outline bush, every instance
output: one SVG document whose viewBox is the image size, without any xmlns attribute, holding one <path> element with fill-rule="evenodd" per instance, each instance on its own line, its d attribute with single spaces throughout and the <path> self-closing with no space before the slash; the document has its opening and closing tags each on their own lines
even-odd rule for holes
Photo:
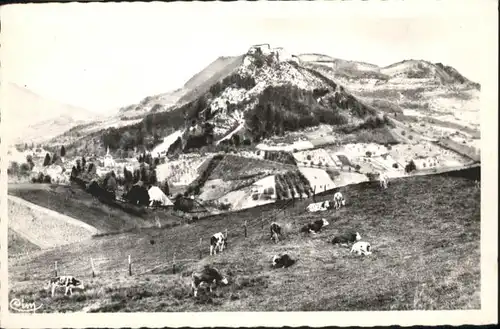
<svg viewBox="0 0 500 329">
<path fill-rule="evenodd" d="M 399 166 L 397 163 L 395 163 L 391 166 L 396 169 L 400 167 Z"/>
<path fill-rule="evenodd" d="M 406 131 L 402 130 L 401 133 L 402 136 L 405 136 L 406 135 Z"/>
<path fill-rule="evenodd" d="M 413 140 L 413 136 L 411 135 L 409 135 L 408 138 L 409 140 Z"/>
<path fill-rule="evenodd" d="M 369 151 L 368 151 L 364 154 L 368 157 L 371 157 L 372 153 Z"/>
</svg>

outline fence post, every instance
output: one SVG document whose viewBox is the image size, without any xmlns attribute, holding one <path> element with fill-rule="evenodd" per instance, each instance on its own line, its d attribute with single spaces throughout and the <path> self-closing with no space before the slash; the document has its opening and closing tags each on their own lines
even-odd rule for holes
<svg viewBox="0 0 500 329">
<path fill-rule="evenodd" d="M 225 237 L 227 240 L 228 235 L 228 231 L 226 227 L 225 232 Z"/>
<path fill-rule="evenodd" d="M 95 276 L 95 269 L 93 259 L 91 256 L 90 261 L 91 261 L 92 275 L 93 279 Z"/>
<path fill-rule="evenodd" d="M 314 185 L 313 194 L 313 202 L 316 202 L 315 196 L 316 192 L 316 185 Z"/>
<path fill-rule="evenodd" d="M 55 275 L 57 278 L 58 274 L 57 261 L 55 261 Z"/>
<path fill-rule="evenodd" d="M 244 225 L 244 235 L 246 239 L 247 236 L 247 220 L 245 220 Z"/>
<path fill-rule="evenodd" d="M 175 262 L 175 260 L 176 256 L 174 251 L 173 257 L 172 272 L 174 274 L 176 273 Z"/>
<path fill-rule="evenodd" d="M 131 255 L 128 255 L 128 262 L 129 276 L 132 276 L 131 259 Z"/>
<path fill-rule="evenodd" d="M 199 259 L 202 259 L 202 238 L 200 238 L 199 245 Z"/>
</svg>

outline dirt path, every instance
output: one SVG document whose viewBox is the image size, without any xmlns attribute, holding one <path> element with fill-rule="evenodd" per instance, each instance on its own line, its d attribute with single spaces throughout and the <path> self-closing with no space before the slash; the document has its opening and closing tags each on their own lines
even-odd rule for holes
<svg viewBox="0 0 500 329">
<path fill-rule="evenodd" d="M 21 236 L 32 243 L 44 249 L 76 242 L 91 238 L 92 235 L 100 233 L 97 229 L 76 219 L 45 208 L 11 195 L 8 195 L 9 207 L 9 227 Z"/>
</svg>

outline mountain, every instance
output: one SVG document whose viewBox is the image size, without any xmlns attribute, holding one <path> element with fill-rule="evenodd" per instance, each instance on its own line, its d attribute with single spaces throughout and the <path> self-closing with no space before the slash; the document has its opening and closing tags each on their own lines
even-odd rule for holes
<svg viewBox="0 0 500 329">
<path fill-rule="evenodd" d="M 184 104 L 195 99 L 207 91 L 209 87 L 220 79 L 224 77 L 241 64 L 243 56 L 236 56 L 232 57 L 220 57 L 210 64 L 204 69 L 195 75 L 186 82 L 183 87 L 173 91 L 158 95 L 145 97 L 140 103 L 126 106 L 121 108 L 119 112 L 121 117 L 136 117 L 147 114 L 149 112 L 161 112 L 169 110 L 175 105 Z"/>
<path fill-rule="evenodd" d="M 403 113 L 408 117 L 419 117 L 424 119 L 431 115 L 434 121 L 438 120 L 446 123 L 447 126 L 479 134 L 480 84 L 472 81 L 462 75 L 454 67 L 422 60 L 406 60 L 383 67 L 379 67 L 372 64 L 341 60 L 330 57 L 306 54 L 297 56 L 303 59 L 302 65 L 316 70 L 342 84 L 351 92 L 366 103 L 386 113 Z"/>
<path fill-rule="evenodd" d="M 99 115 L 85 109 L 73 105 L 65 104 L 45 98 L 25 88 L 12 83 L 7 83 L 2 85 L 2 109 L 5 114 L 8 125 L 4 126 L 7 131 L 7 134 L 13 143 L 23 143 L 32 142 L 39 143 L 44 142 L 64 132 L 73 126 L 87 122 L 93 122 Z"/>
<path fill-rule="evenodd" d="M 336 187 L 372 179 L 377 172 L 387 172 L 390 177 L 404 176 L 411 161 L 418 172 L 431 173 L 480 161 L 479 102 L 480 85 L 469 80 L 452 67 L 423 61 L 409 60 L 382 67 L 373 64 L 339 59 L 321 54 L 289 54 L 283 49 L 264 44 L 250 47 L 247 53 L 233 57 L 220 57 L 175 91 L 145 98 L 142 102 L 122 109 L 120 116 L 76 127 L 54 140 L 63 141 L 69 154 L 103 153 L 108 147 L 115 156 L 128 158 L 148 150 L 154 157 L 167 155 L 168 161 L 157 166 L 157 179 L 163 183 L 166 179 L 176 191 L 194 196 L 213 209 L 239 209 L 288 198 L 306 196 L 317 190 L 328 190 Z"/>
</svg>

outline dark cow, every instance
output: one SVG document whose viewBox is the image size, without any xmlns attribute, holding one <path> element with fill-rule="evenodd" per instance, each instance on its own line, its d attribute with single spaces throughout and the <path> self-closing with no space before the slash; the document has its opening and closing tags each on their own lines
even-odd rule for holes
<svg viewBox="0 0 500 329">
<path fill-rule="evenodd" d="M 214 268 L 209 266 L 205 266 L 205 268 L 200 272 L 194 272 L 192 275 L 192 290 L 194 293 L 194 297 L 198 296 L 197 295 L 198 289 L 203 285 L 207 284 L 211 293 L 212 291 L 212 286 L 217 285 L 221 283 L 227 286 L 228 282 L 226 277 L 222 276 L 218 270 Z"/>
<path fill-rule="evenodd" d="M 291 266 L 296 263 L 296 260 L 292 259 L 288 254 L 285 254 L 281 255 L 275 255 L 273 258 L 272 263 L 272 267 L 275 268 L 286 268 Z"/>
<path fill-rule="evenodd" d="M 83 290 L 84 289 L 84 285 L 82 281 L 78 280 L 72 276 L 60 276 L 50 279 L 48 286 L 51 290 L 51 294 L 53 298 L 57 287 L 64 287 L 65 289 L 65 295 L 69 294 L 72 295 L 72 289 L 74 288 Z"/>
<path fill-rule="evenodd" d="M 227 237 L 225 237 L 223 233 L 219 232 L 218 232 L 211 237 L 210 242 L 210 255 L 217 254 L 217 251 L 222 252 L 226 247 L 227 249 Z"/>
<path fill-rule="evenodd" d="M 326 219 L 322 218 L 324 219 L 318 220 L 314 221 L 316 222 L 310 223 L 302 227 L 300 231 L 306 233 L 311 233 L 315 234 L 319 232 L 322 228 L 329 225 L 329 223 Z"/>
<path fill-rule="evenodd" d="M 270 226 L 271 235 L 271 239 L 274 239 L 275 243 L 277 243 L 279 239 L 279 238 L 282 234 L 281 226 L 275 222 L 272 222 Z"/>
<path fill-rule="evenodd" d="M 350 232 L 352 233 L 348 233 L 336 236 L 331 240 L 332 244 L 335 244 L 346 245 L 350 243 L 353 243 L 362 239 L 359 233 L 357 232 L 354 233 Z"/>
</svg>

